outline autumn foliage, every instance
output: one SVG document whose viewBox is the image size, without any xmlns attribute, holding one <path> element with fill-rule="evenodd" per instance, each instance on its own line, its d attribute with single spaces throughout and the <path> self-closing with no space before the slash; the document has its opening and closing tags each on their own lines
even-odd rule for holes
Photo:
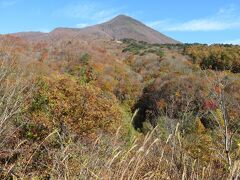
<svg viewBox="0 0 240 180">
<path fill-rule="evenodd" d="M 169 45 L 150 44 L 127 39 L 118 44 L 113 40 L 90 40 L 70 39 L 36 42 L 29 41 L 13 36 L 0 36 L 0 128 L 0 178 L 64 179 L 236 179 L 240 177 L 240 118 L 240 105 L 239 46 L 187 44 Z M 230 148 L 226 149 L 226 141 Z"/>
<path fill-rule="evenodd" d="M 228 70 L 235 73 L 239 73 L 240 71 L 240 65 L 239 61 L 240 53 L 240 46 L 228 45 L 213 45 L 209 46 L 205 45 L 191 45 L 186 47 L 185 46 L 184 53 L 187 55 L 191 56 L 193 62 L 200 65 L 203 69 L 211 69 L 220 71 L 224 70 Z"/>
<path fill-rule="evenodd" d="M 77 80 L 70 76 L 58 75 L 48 77 L 43 77 L 38 80 L 36 90 L 34 93 L 33 99 L 30 103 L 29 110 L 31 115 L 31 119 L 36 123 L 44 126 L 50 131 L 57 127 L 60 128 L 61 124 L 66 126 L 69 131 L 77 134 L 78 135 L 85 135 L 93 133 L 98 131 L 103 130 L 107 132 L 114 132 L 118 127 L 121 123 L 121 112 L 118 106 L 118 103 L 116 99 L 111 93 L 107 93 L 102 91 L 98 88 L 92 86 L 88 84 L 81 84 L 76 81 Z"/>
</svg>

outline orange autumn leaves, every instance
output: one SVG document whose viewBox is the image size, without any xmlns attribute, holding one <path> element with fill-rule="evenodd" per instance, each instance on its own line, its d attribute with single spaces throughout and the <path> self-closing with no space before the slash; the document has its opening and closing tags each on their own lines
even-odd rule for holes
<svg viewBox="0 0 240 180">
<path fill-rule="evenodd" d="M 38 85 L 33 102 L 30 108 L 32 108 L 31 115 L 35 122 L 42 124 L 49 129 L 53 129 L 54 127 L 58 127 L 60 123 L 64 123 L 70 131 L 74 132 L 80 135 L 83 134 L 90 134 L 100 130 L 103 130 L 107 132 L 112 132 L 118 127 L 121 122 L 121 112 L 116 99 L 113 95 L 109 93 L 105 93 L 98 88 L 92 86 L 88 84 L 80 84 L 73 78 L 69 76 L 61 75 L 56 75 L 53 77 L 42 77 L 39 81 Z"/>
</svg>

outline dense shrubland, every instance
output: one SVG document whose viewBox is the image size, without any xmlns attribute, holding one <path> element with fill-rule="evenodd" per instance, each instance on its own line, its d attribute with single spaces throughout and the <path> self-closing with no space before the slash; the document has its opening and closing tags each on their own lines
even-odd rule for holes
<svg viewBox="0 0 240 180">
<path fill-rule="evenodd" d="M 121 51 L 124 52 L 130 52 L 134 54 L 134 55 L 138 55 L 142 56 L 148 54 L 154 54 L 160 57 L 160 58 L 164 56 L 164 53 L 160 45 L 153 45 L 143 42 L 138 42 L 134 40 L 130 39 L 124 39 L 123 41 L 126 45 L 127 43 L 127 47 L 126 47 Z"/>
<path fill-rule="evenodd" d="M 216 45 L 212 46 L 200 45 L 152 45 L 131 40 L 123 40 L 123 44 L 105 41 L 91 42 L 82 42 L 73 40 L 58 42 L 53 45 L 46 42 L 32 43 L 13 37 L 5 37 L 0 39 L 0 56 L 1 60 L 0 73 L 0 141 L 0 178 L 72 179 L 238 179 L 240 172 L 240 118 L 240 77 L 236 70 L 238 62 L 238 46 L 230 46 Z M 223 58 L 218 59 L 219 52 Z"/>
<path fill-rule="evenodd" d="M 234 73 L 239 73 L 240 71 L 240 60 L 239 62 L 240 56 L 240 46 L 228 45 L 213 45 L 209 46 L 205 45 L 189 45 L 191 46 L 187 46 L 184 50 L 184 54 L 189 55 L 192 59 L 193 63 L 199 64 L 201 68 L 206 69 L 211 69 L 220 71 L 227 70 L 228 70 Z"/>
<path fill-rule="evenodd" d="M 66 126 L 65 128 L 69 129 L 69 131 L 77 134 L 78 135 L 93 133 L 99 130 L 103 130 L 107 132 L 113 132 L 118 128 L 121 123 L 121 112 L 116 99 L 113 94 L 105 92 L 98 88 L 92 86 L 88 84 L 82 84 L 77 82 L 74 77 L 61 75 L 55 75 L 53 76 L 40 78 L 37 82 L 37 86 L 35 91 L 33 93 L 33 101 L 28 103 L 30 104 L 29 109 L 31 116 L 32 121 L 37 124 L 41 124 L 46 129 L 50 132 L 55 128 L 62 126 Z"/>
</svg>

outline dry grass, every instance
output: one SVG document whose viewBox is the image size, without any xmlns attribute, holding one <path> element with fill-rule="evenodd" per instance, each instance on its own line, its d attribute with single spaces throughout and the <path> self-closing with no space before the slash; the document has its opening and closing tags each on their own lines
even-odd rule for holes
<svg viewBox="0 0 240 180">
<path fill-rule="evenodd" d="M 90 143 L 82 141 L 74 142 L 65 139 L 56 131 L 53 132 L 41 142 L 38 145 L 28 159 L 27 163 L 23 164 L 23 168 L 14 164 L 11 171 L 15 173 L 10 175 L 20 178 L 26 177 L 33 178 L 47 179 L 51 176 L 51 179 L 229 179 L 236 179 L 240 176 L 239 161 L 236 161 L 233 166 L 228 170 L 217 169 L 217 168 L 213 161 L 205 166 L 200 160 L 192 158 L 190 154 L 184 150 L 184 143 L 178 129 L 179 125 L 178 123 L 174 133 L 169 135 L 167 139 L 163 141 L 159 136 L 158 131 L 158 127 L 153 130 L 144 136 L 142 135 L 137 136 L 131 144 L 126 145 L 122 140 L 121 133 L 121 128 L 116 132 L 115 136 L 103 135 L 99 136 L 95 141 Z M 45 168 L 41 169 L 35 166 L 35 171 L 27 171 L 33 167 L 35 163 L 42 161 L 34 156 L 40 152 L 46 153 L 48 161 L 43 161 Z M 56 136 L 61 146 L 58 148 L 49 148 L 49 143 L 53 142 L 50 138 Z"/>
</svg>

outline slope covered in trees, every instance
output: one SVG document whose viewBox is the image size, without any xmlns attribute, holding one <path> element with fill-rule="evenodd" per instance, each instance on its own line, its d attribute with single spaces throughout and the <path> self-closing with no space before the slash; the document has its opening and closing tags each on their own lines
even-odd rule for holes
<svg viewBox="0 0 240 180">
<path fill-rule="evenodd" d="M 209 46 L 205 45 L 192 45 L 185 48 L 184 51 L 185 54 L 190 56 L 191 57 L 193 62 L 200 65 L 201 67 L 202 68 L 207 69 L 220 70 L 218 71 L 228 70 L 234 73 L 239 73 L 240 71 L 240 60 L 239 62 L 240 56 L 240 46 L 236 45 L 237 46 L 231 45 L 213 45 Z"/>
<path fill-rule="evenodd" d="M 101 40 L 91 41 L 75 39 L 62 40 L 56 43 L 46 42 L 31 42 L 12 36 L 2 36 L 0 40 L 0 140 L 0 178 L 85 179 L 142 179 L 146 178 L 161 179 L 214 179 L 239 178 L 240 168 L 239 160 L 240 122 L 240 76 L 237 69 L 239 62 L 239 46 L 233 46 L 215 45 L 211 46 L 182 44 L 178 45 L 166 45 L 152 44 L 126 39 L 121 43 L 110 40 Z"/>
</svg>

